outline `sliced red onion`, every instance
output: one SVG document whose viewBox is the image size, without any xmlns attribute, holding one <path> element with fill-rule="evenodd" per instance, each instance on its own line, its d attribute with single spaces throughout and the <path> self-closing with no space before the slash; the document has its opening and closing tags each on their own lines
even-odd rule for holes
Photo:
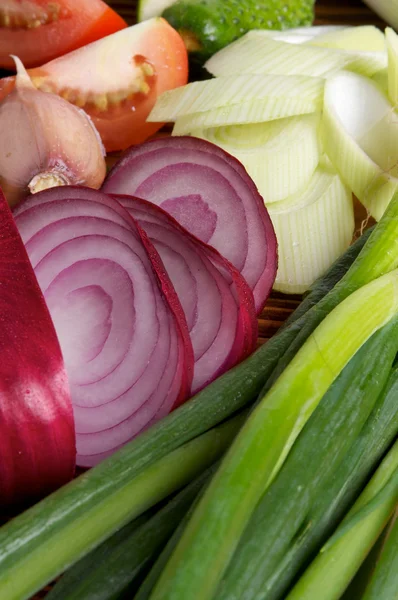
<svg viewBox="0 0 398 600">
<path fill-rule="evenodd" d="M 61 352 L 56 333 L 44 299 L 4 196 L 0 189 L 0 218 L 1 242 L 0 273 L 1 296 L 0 375 L 0 502 L 1 506 L 27 503 L 47 494 L 64 484 L 73 477 L 75 466 L 75 439 L 73 415 L 67 379 Z"/>
<path fill-rule="evenodd" d="M 95 190 L 66 186 L 39 193 L 16 209 L 15 219 L 53 319 L 64 357 L 70 384 L 76 428 L 77 461 L 80 466 L 92 466 L 186 399 L 191 386 L 193 365 L 193 354 L 186 322 L 178 298 L 155 249 L 133 219 L 117 201 Z"/>
<path fill-rule="evenodd" d="M 165 211 L 150 202 L 130 196 L 115 195 L 114 197 L 124 206 L 146 233 L 156 249 L 175 288 L 185 314 L 193 347 L 195 360 L 192 387 L 192 394 L 197 392 L 221 374 L 245 358 L 255 350 L 257 338 L 257 323 L 253 298 L 249 286 L 237 270 L 213 248 L 205 244 L 193 236 Z"/>
<path fill-rule="evenodd" d="M 102 188 L 105 192 L 138 196 L 160 206 L 169 213 L 183 226 L 200 239 L 214 247 L 240 271 L 253 291 L 257 313 L 261 312 L 275 279 L 277 264 L 277 249 L 275 233 L 265 205 L 255 185 L 240 162 L 212 143 L 192 137 L 164 137 L 130 148 L 110 172 Z"/>
</svg>

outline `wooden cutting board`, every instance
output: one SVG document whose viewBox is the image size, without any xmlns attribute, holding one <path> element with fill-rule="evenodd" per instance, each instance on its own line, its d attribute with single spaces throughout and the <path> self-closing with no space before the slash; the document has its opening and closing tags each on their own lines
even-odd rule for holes
<svg viewBox="0 0 398 600">
<path fill-rule="evenodd" d="M 374 24 L 384 28 L 385 24 L 360 0 L 316 0 L 316 18 L 315 23 L 325 25 L 332 24 L 353 25 Z M 261 345 L 275 333 L 284 321 L 297 306 L 300 301 L 300 296 L 287 296 L 273 292 L 259 320 L 259 345 Z M 112 1 L 107 2 L 130 24 L 134 24 L 136 20 L 136 2 L 132 0 L 124 0 Z M 366 215 L 360 204 L 356 202 L 356 222 L 358 231 Z M 50 588 L 48 587 L 30 600 L 43 599 Z"/>
</svg>

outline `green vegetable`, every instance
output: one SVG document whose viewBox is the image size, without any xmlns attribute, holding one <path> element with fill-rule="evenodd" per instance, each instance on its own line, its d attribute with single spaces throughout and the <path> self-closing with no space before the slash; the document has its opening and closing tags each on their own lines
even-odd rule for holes
<svg viewBox="0 0 398 600">
<path fill-rule="evenodd" d="M 223 77 L 245 73 L 260 74 L 297 75 L 304 75 L 312 77 L 322 77 L 326 78 L 342 69 L 347 69 L 371 77 L 377 72 L 387 67 L 387 56 L 385 52 L 357 52 L 313 46 L 306 43 L 296 44 L 271 38 L 271 37 L 258 30 L 250 32 L 229 46 L 220 51 L 206 62 L 205 67 L 208 72 L 217 77 Z M 316 41 L 316 37 L 312 39 Z"/>
<path fill-rule="evenodd" d="M 0 597 L 9 600 L 22 600 L 29 597 L 127 522 L 133 519 L 177 489 L 185 485 L 223 454 L 243 423 L 243 415 L 239 415 L 222 425 L 207 432 L 164 456 L 143 470 L 133 460 L 134 452 L 130 451 L 138 444 L 129 445 L 106 461 L 59 490 L 8 523 L 0 529 Z M 112 467 L 108 473 L 108 465 Z"/>
<path fill-rule="evenodd" d="M 188 511 L 162 551 L 151 569 L 142 583 L 137 593 L 134 597 L 134 600 L 148 600 L 162 572 L 175 549 L 182 535 L 185 528 L 204 493 L 209 482 L 209 480 L 203 487 Z"/>
<path fill-rule="evenodd" d="M 366 589 L 363 600 L 396 600 L 398 587 L 398 514 L 397 512 L 380 556 L 374 573 Z"/>
<path fill-rule="evenodd" d="M 378 15 L 396 29 L 398 28 L 398 0 L 365 0 L 365 3 L 369 5 Z"/>
<path fill-rule="evenodd" d="M 398 319 L 393 319 L 389 324 L 372 336 L 351 360 L 325 395 L 295 443 L 279 474 L 256 508 L 237 548 L 216 595 L 218 600 L 235 597 L 243 597 L 247 600 L 274 600 L 284 597 L 295 576 L 312 555 L 332 532 L 350 506 L 353 498 L 361 489 L 375 465 L 398 432 L 398 407 L 395 401 L 398 376 L 396 369 L 387 386 L 389 393 L 379 397 L 385 385 L 398 349 Z"/>
<path fill-rule="evenodd" d="M 394 107 L 377 84 L 372 80 L 353 73 L 342 71 L 336 75 L 328 79 L 325 86 L 324 109 L 321 127 L 322 137 L 325 151 L 345 182 L 374 218 L 379 220 L 398 188 L 398 170 L 396 149 L 398 144 L 398 131 Z M 358 113 L 358 105 L 361 109 Z"/>
<path fill-rule="evenodd" d="M 338 600 L 359 568 L 384 528 L 395 509 L 398 501 L 398 440 L 396 442 L 336 532 L 323 548 L 287 597 L 288 600 Z"/>
<path fill-rule="evenodd" d="M 182 36 L 193 60 L 202 63 L 213 54 L 251 29 L 274 29 L 279 30 L 312 24 L 314 16 L 313 6 L 315 0 L 179 0 L 161 14 Z"/>
<path fill-rule="evenodd" d="M 303 293 L 316 278 L 327 269 L 330 264 L 350 246 L 355 226 L 352 194 L 332 166 L 322 161 L 305 188 L 281 201 L 267 204 L 268 211 L 274 227 L 278 242 L 278 269 L 273 288 L 284 293 Z"/>
<path fill-rule="evenodd" d="M 356 52 L 385 52 L 385 38 L 382 31 L 378 27 L 371 25 L 353 26 L 335 30 L 330 30 L 315 36 L 304 43 L 329 48 L 334 48 Z"/>
<path fill-rule="evenodd" d="M 176 121 L 174 135 L 184 132 L 190 132 L 200 128 L 242 123 L 256 123 L 322 111 L 325 80 L 319 78 L 297 75 L 286 77 L 282 75 L 252 75 L 242 74 L 237 76 L 217 78 L 204 82 L 192 82 L 185 86 L 164 92 L 158 99 L 147 120 L 151 122 Z"/>
<path fill-rule="evenodd" d="M 277 119 L 267 122 L 244 125 L 236 125 L 206 129 L 199 129 L 192 132 L 192 136 L 205 139 L 219 146 L 239 160 L 244 166 L 256 185 L 266 204 L 280 201 L 289 196 L 303 190 L 311 178 L 320 160 L 319 131 L 320 114 L 318 113 L 283 119 Z"/>
<path fill-rule="evenodd" d="M 294 442 L 324 394 L 350 359 L 372 334 L 392 319 L 398 313 L 398 271 L 393 271 L 353 293 L 330 313 L 305 343 L 265 397 L 251 414 L 232 445 L 188 524 L 180 541 L 151 596 L 152 600 L 206 600 L 212 597 L 257 503 L 280 469 Z"/>
<path fill-rule="evenodd" d="M 203 473 L 179 493 L 155 514 L 138 528 L 134 522 L 130 523 L 103 543 L 74 566 L 63 576 L 46 597 L 49 600 L 112 600 L 120 597 L 121 593 L 126 589 L 153 557 L 162 549 L 205 483 L 215 471 L 215 465 Z"/>
<path fill-rule="evenodd" d="M 388 92 L 390 100 L 395 107 L 398 102 L 398 35 L 390 28 L 386 28 L 385 37 L 387 45 L 388 57 L 388 68 L 387 72 L 388 76 Z"/>
<path fill-rule="evenodd" d="M 398 235 L 396 231 L 398 227 L 398 191 L 394 196 L 378 226 L 374 228 L 367 242 L 352 265 L 346 273 L 330 292 L 326 295 L 309 311 L 300 328 L 282 357 L 278 359 L 276 367 L 264 387 L 260 396 L 263 396 L 276 380 L 290 362 L 304 342 L 326 315 L 345 298 L 355 290 L 398 266 Z"/>
<path fill-rule="evenodd" d="M 362 250 L 374 228 L 373 227 L 366 230 L 331 266 L 324 275 L 315 280 L 309 288 L 300 304 L 297 308 L 286 320 L 279 331 L 279 336 L 282 331 L 288 327 L 324 298 L 332 289 L 345 275 Z"/>
<path fill-rule="evenodd" d="M 0 547 L 4 548 L 0 561 L 0 597 L 10 584 L 16 586 L 18 600 L 24 597 L 18 588 L 22 586 L 27 597 L 78 560 L 133 517 L 132 507 L 136 504 L 135 496 L 128 495 L 120 514 L 114 507 L 122 489 L 136 484 L 149 473 L 159 482 L 163 476 L 161 469 L 154 473 L 156 462 L 254 400 L 277 363 L 278 359 L 295 339 L 307 321 L 307 316 L 300 313 L 300 318 L 275 336 L 248 359 L 221 377 L 184 405 L 169 415 L 98 466 L 38 504 L 0 529 Z M 394 201 L 362 250 L 360 263 L 346 275 L 344 284 L 331 294 L 321 312 L 312 307 L 310 327 L 315 327 L 333 306 L 350 293 L 368 281 L 393 268 L 398 262 L 398 226 L 395 214 L 398 210 L 398 201 Z M 83 541 L 80 537 L 79 524 L 82 514 L 93 535 Z M 159 501 L 155 489 L 146 489 L 153 505 Z M 44 563 L 40 558 L 44 543 L 54 550 L 47 554 Z M 64 550 L 65 536 L 67 540 L 68 560 L 57 549 Z M 171 482 L 168 494 L 179 487 L 176 483 Z M 107 518 L 103 519 L 101 509 L 106 506 Z M 326 292 L 321 282 L 321 294 Z M 6 599 L 14 600 L 10 594 Z"/>
</svg>

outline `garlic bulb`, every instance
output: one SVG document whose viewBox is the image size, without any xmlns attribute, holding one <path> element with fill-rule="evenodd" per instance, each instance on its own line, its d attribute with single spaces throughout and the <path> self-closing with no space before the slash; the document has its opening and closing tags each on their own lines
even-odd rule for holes
<svg viewBox="0 0 398 600">
<path fill-rule="evenodd" d="M 44 189 L 61 185 L 83 185 L 94 188 L 100 188 L 106 173 L 105 153 L 100 137 L 89 117 L 85 112 L 56 95 L 42 92 L 36 89 L 20 60 L 14 57 L 17 69 L 16 87 L 0 104 L 0 184 L 10 205 L 14 205 L 30 192 L 35 193 Z"/>
</svg>

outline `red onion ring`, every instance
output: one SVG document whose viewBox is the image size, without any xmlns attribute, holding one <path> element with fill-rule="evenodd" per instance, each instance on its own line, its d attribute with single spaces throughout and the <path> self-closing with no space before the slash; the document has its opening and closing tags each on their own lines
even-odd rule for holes
<svg viewBox="0 0 398 600">
<path fill-rule="evenodd" d="M 251 354 L 256 346 L 258 326 L 256 318 L 253 298 L 249 286 L 237 270 L 213 248 L 203 243 L 178 224 L 170 215 L 157 206 L 145 200 L 129 196 L 114 195 L 144 230 L 157 251 L 176 290 L 186 317 L 194 352 L 194 373 L 191 391 L 193 395 L 221 374 Z"/>
<path fill-rule="evenodd" d="M 102 190 L 108 193 L 132 195 L 147 199 L 170 213 L 179 223 L 204 242 L 213 246 L 241 272 L 253 292 L 257 314 L 261 312 L 274 282 L 277 266 L 277 249 L 275 233 L 265 205 L 255 185 L 241 163 L 214 144 L 197 138 L 181 136 L 157 139 L 130 148 L 114 166 L 105 181 Z"/>
<path fill-rule="evenodd" d="M 91 189 L 67 186 L 40 192 L 16 208 L 15 219 L 53 320 L 62 349 L 70 385 L 76 427 L 77 463 L 82 466 L 92 466 L 111 453 L 187 398 L 192 380 L 193 354 L 186 322 L 180 303 L 156 251 L 144 233 L 120 204 L 106 195 Z"/>
</svg>

